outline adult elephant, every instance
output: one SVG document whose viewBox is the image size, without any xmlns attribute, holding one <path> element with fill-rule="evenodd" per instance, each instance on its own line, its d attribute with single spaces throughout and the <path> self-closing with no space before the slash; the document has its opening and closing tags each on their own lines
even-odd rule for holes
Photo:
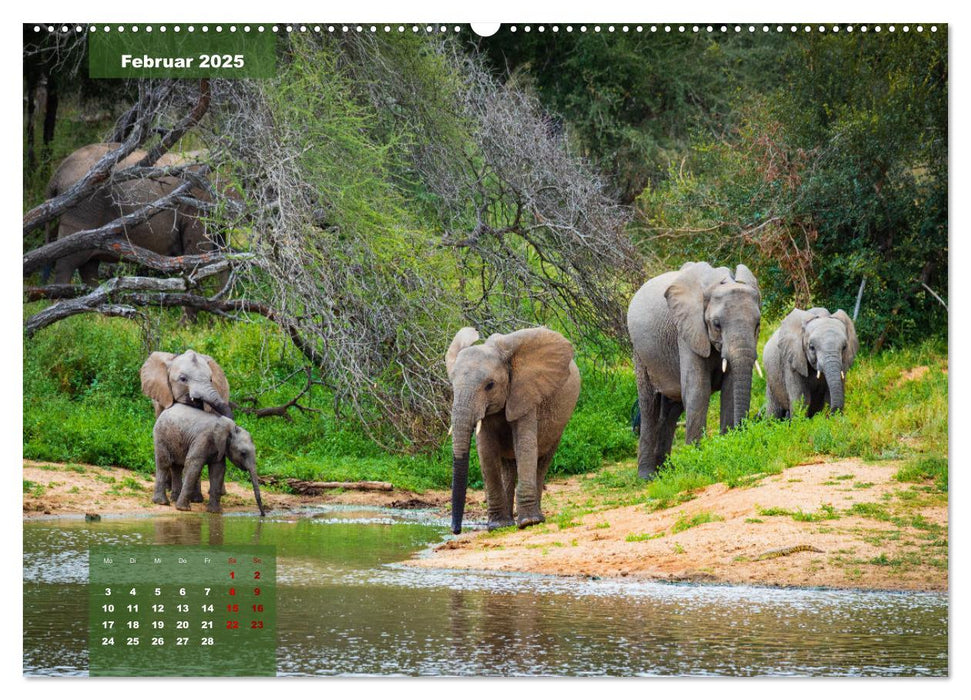
<svg viewBox="0 0 971 700">
<path fill-rule="evenodd" d="M 819 412 L 827 403 L 835 412 L 844 409 L 845 393 L 845 378 L 859 348 L 854 323 L 841 308 L 832 314 L 825 308 L 814 308 L 807 311 L 796 309 L 789 313 L 766 344 L 763 353 L 766 375 L 766 407 L 768 415 L 778 418 L 791 418 L 799 402 L 804 403 L 809 417 Z"/>
<path fill-rule="evenodd" d="M 229 383 L 223 370 L 213 358 L 190 349 L 180 354 L 156 351 L 151 353 L 140 370 L 142 392 L 152 400 L 156 418 L 166 409 L 176 403 L 190 405 L 209 413 L 218 414 L 233 419 L 233 413 L 229 403 Z M 192 502 L 203 502 L 200 482 L 197 478 L 191 485 L 190 498 Z"/>
<path fill-rule="evenodd" d="M 756 362 L 760 319 L 760 293 L 756 278 L 745 265 L 738 265 L 735 271 L 701 262 L 685 264 L 680 270 L 665 273 L 651 279 L 634 295 L 628 310 L 628 327 L 632 343 L 640 413 L 638 476 L 651 479 L 670 452 L 678 418 L 686 412 L 686 441 L 690 444 L 698 441 L 703 434 L 711 393 L 721 391 L 721 432 L 738 425 L 747 415 L 751 398 L 752 369 Z"/>
<path fill-rule="evenodd" d="M 543 327 L 520 330 L 506 335 L 495 334 L 476 346 L 479 335 L 475 328 L 465 327 L 456 334 L 446 354 L 445 363 L 454 394 L 451 418 L 453 461 L 452 507 L 452 532 L 461 533 L 467 488 L 470 447 L 473 430 L 487 497 L 489 530 L 516 524 L 522 528 L 542 522 L 541 497 L 545 475 L 576 404 L 580 389 L 580 378 L 571 344 L 561 334 Z M 512 517 L 515 499 L 516 521 Z"/>
<path fill-rule="evenodd" d="M 61 214 L 56 237 L 61 239 L 84 230 L 99 228 L 124 215 L 128 214 L 169 194 L 184 181 L 174 175 L 156 178 L 141 178 L 113 183 L 96 191 Z M 127 230 L 126 235 L 133 244 L 161 255 L 172 256 L 208 252 L 218 248 L 218 243 L 208 236 L 198 210 L 187 204 L 174 204 L 159 211 L 147 220 Z M 81 179 L 98 160 L 121 145 L 116 143 L 99 143 L 85 146 L 75 151 L 62 162 L 49 181 L 45 194 L 49 198 L 63 194 Z M 58 259 L 54 266 L 54 282 L 60 284 L 70 283 L 74 271 L 78 270 L 82 281 L 91 287 L 97 283 L 99 262 L 117 262 L 117 257 L 100 250 L 86 250 Z M 155 164 L 160 167 L 175 166 L 193 162 L 192 157 L 169 153 L 163 155 Z M 117 171 L 134 165 L 147 154 L 137 149 L 113 168 Z M 198 188 L 192 188 L 192 196 L 205 202 L 209 197 L 207 193 Z"/>
</svg>

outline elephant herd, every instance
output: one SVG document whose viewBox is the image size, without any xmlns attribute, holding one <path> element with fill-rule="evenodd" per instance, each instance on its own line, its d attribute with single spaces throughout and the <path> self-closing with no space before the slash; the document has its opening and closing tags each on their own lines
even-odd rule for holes
<svg viewBox="0 0 971 700">
<path fill-rule="evenodd" d="M 470 449 L 474 434 L 486 495 L 489 530 L 516 525 L 521 528 L 543 522 L 541 500 L 545 476 L 580 395 L 580 376 L 571 343 L 559 333 L 542 326 L 491 336 L 481 343 L 477 330 L 467 327 L 457 332 L 445 355 L 446 370 L 453 389 L 450 434 L 452 438 L 452 532 L 461 533 L 467 492 Z M 749 413 L 753 369 L 758 368 L 757 349 L 760 325 L 760 294 L 757 280 L 746 266 L 714 268 L 706 263 L 687 263 L 680 270 L 653 277 L 634 295 L 627 312 L 640 410 L 638 475 L 652 479 L 671 450 L 678 419 L 685 413 L 686 440 L 690 445 L 702 437 L 712 392 L 720 391 L 720 431 L 738 426 Z M 152 400 L 157 419 L 153 432 L 156 467 L 154 503 L 168 504 L 167 489 L 179 510 L 190 510 L 190 502 L 203 502 L 200 479 L 202 467 L 209 465 L 209 512 L 220 512 L 227 458 L 249 474 L 259 512 L 264 515 L 256 469 L 255 448 L 250 434 L 233 422 L 226 374 L 212 358 L 189 350 L 179 355 L 154 351 L 141 368 L 142 391 Z M 792 416 L 801 402 L 811 416 L 828 405 L 835 411 L 844 407 L 846 374 L 859 347 L 852 320 L 842 311 L 793 309 L 764 346 L 767 415 L 782 419 Z"/>
<path fill-rule="evenodd" d="M 753 368 L 758 369 L 757 350 L 761 318 L 758 280 L 744 264 L 732 270 L 698 261 L 648 280 L 631 299 L 627 315 L 638 393 L 639 421 L 638 476 L 651 480 L 671 450 L 678 419 L 685 414 L 686 442 L 695 443 L 702 437 L 712 393 L 720 390 L 720 425 L 722 433 L 740 424 L 749 413 Z M 467 485 L 470 444 L 473 429 L 486 494 L 489 530 L 516 524 L 521 528 L 544 521 L 540 505 L 544 478 L 578 399 L 581 384 L 571 344 L 562 335 L 546 328 L 525 329 L 506 335 L 495 334 L 479 345 L 477 330 L 465 327 L 456 334 L 445 356 L 446 367 L 454 392 L 451 423 L 453 461 L 452 532 L 461 533 Z M 812 416 L 828 404 L 835 412 L 844 408 L 845 376 L 859 347 L 853 323 L 844 311 L 793 309 L 764 347 L 767 413 L 780 420 L 792 416 L 801 402 Z"/>
<path fill-rule="evenodd" d="M 638 395 L 639 423 L 638 476 L 651 480 L 670 453 L 678 421 L 684 413 L 687 443 L 698 442 L 704 431 L 711 394 L 720 391 L 720 431 L 739 426 L 750 410 L 753 368 L 760 371 L 757 359 L 761 298 L 757 279 L 745 264 L 732 270 L 697 261 L 649 279 L 631 299 L 627 317 Z M 541 499 L 546 474 L 579 397 L 580 377 L 571 343 L 559 333 L 543 327 L 493 335 L 480 344 L 475 328 L 462 328 L 454 337 L 444 359 L 453 390 L 451 425 L 453 462 L 452 531 L 461 532 L 467 489 L 471 440 L 474 433 L 487 498 L 489 530 L 514 525 L 522 528 L 542 522 Z M 168 504 L 167 489 L 181 511 L 203 500 L 199 481 L 202 466 L 209 465 L 210 511 L 219 512 L 227 458 L 249 473 L 260 512 L 264 513 L 256 472 L 255 451 L 250 435 L 232 421 L 227 378 L 213 358 L 190 351 L 180 354 L 153 352 L 141 369 L 142 389 L 153 400 L 157 421 L 153 432 L 156 464 L 155 503 Z M 803 402 L 810 416 L 828 406 L 841 411 L 845 398 L 845 376 L 859 347 L 853 322 L 843 310 L 793 309 L 764 347 L 767 415 L 784 420 Z M 57 238 L 98 227 L 164 197 L 181 183 L 176 176 L 116 181 L 61 214 Z M 199 212 L 182 203 L 162 210 L 126 232 L 134 244 L 165 256 L 215 251 L 222 243 L 207 234 Z M 48 198 L 67 191 L 101 158 L 121 144 L 89 144 L 73 153 L 59 167 L 48 185 Z M 68 283 L 76 269 L 86 284 L 94 284 L 104 252 L 88 250 L 57 261 L 54 282 Z M 191 157 L 166 154 L 157 163 L 161 167 L 194 163 Z M 145 154 L 138 150 L 116 166 L 116 171 L 138 162 Z M 195 201 L 206 201 L 208 194 L 196 188 L 192 193 Z"/>
</svg>

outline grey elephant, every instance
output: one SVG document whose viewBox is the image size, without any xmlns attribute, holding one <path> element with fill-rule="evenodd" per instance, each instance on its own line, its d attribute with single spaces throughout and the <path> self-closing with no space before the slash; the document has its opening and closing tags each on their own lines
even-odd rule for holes
<svg viewBox="0 0 971 700">
<path fill-rule="evenodd" d="M 725 267 L 714 268 L 706 262 L 684 264 L 680 270 L 665 273 L 651 279 L 640 288 L 630 302 L 627 320 L 632 345 L 640 415 L 638 475 L 646 479 L 653 478 L 671 450 L 678 419 L 686 413 L 686 440 L 688 444 L 696 443 L 703 435 L 711 393 L 721 391 L 720 424 L 722 433 L 738 425 L 748 414 L 751 398 L 752 369 L 756 364 L 760 318 L 760 292 L 756 278 L 745 265 L 738 265 L 734 272 Z"/>
<path fill-rule="evenodd" d="M 835 411 L 842 411 L 845 400 L 845 378 L 859 348 L 854 323 L 842 309 L 832 313 L 823 308 L 813 308 L 807 311 L 796 309 L 789 313 L 765 345 L 763 352 L 766 376 L 766 414 L 778 418 L 792 417 L 798 402 L 805 403 L 810 418 L 828 405 Z"/>
<path fill-rule="evenodd" d="M 207 413 L 215 413 L 233 419 L 233 413 L 229 403 L 230 387 L 224 371 L 211 357 L 191 350 L 178 354 L 158 351 L 151 353 L 140 370 L 142 392 L 152 400 L 156 417 L 172 405 L 178 403 L 200 408 Z M 193 502 L 202 502 L 201 485 L 197 481 L 191 483 L 189 495 Z"/>
<path fill-rule="evenodd" d="M 143 178 L 113 183 L 98 190 L 61 214 L 57 231 L 57 240 L 84 230 L 98 228 L 170 193 L 183 182 L 179 177 L 168 176 L 157 178 Z M 199 211 L 188 204 L 175 204 L 158 212 L 146 221 L 128 229 L 125 234 L 133 244 L 161 255 L 172 256 L 210 252 L 219 248 L 218 242 L 208 236 Z M 48 199 L 63 194 L 79 181 L 100 158 L 121 145 L 116 143 L 99 143 L 85 146 L 72 153 L 61 163 L 49 182 L 45 193 Z M 91 287 L 97 283 L 99 262 L 112 262 L 118 259 L 105 251 L 87 250 L 61 258 L 54 264 L 54 282 L 60 284 L 70 283 L 74 271 L 78 270 L 83 282 Z M 159 167 L 182 165 L 190 162 L 190 157 L 168 152 L 155 163 Z M 134 165 L 147 154 L 137 149 L 113 168 L 117 171 Z M 207 202 L 209 195 L 198 187 L 189 192 L 196 199 Z"/>
<path fill-rule="evenodd" d="M 166 475 L 171 479 L 172 495 L 177 510 L 191 510 L 189 489 L 183 489 L 183 484 L 193 484 L 199 482 L 203 466 L 209 466 L 209 500 L 206 511 L 221 513 L 221 497 L 225 493 L 224 484 L 227 458 L 249 474 L 260 515 L 265 515 L 256 468 L 255 447 L 250 434 L 230 419 L 182 404 L 174 404 L 159 415 L 153 430 L 156 470 L 155 489 L 152 502 L 164 505 L 169 504 L 165 490 Z"/>
<path fill-rule="evenodd" d="M 233 414 L 229 402 L 229 383 L 223 370 L 213 358 L 190 349 L 180 354 L 156 351 L 150 354 L 140 370 L 142 392 L 152 400 L 156 417 L 174 403 L 185 403 L 232 418 Z"/>
<path fill-rule="evenodd" d="M 466 327 L 457 333 L 446 353 L 445 361 L 454 396 L 451 417 L 453 464 L 452 504 L 452 532 L 461 533 L 467 488 L 471 438 L 474 433 L 488 504 L 488 526 L 490 530 L 516 524 L 522 528 L 542 522 L 541 498 L 545 476 L 579 396 L 580 378 L 572 346 L 561 334 L 543 327 L 520 330 L 506 335 L 494 334 L 481 344 L 475 344 L 480 335 L 474 328 Z M 512 517 L 515 499 L 516 521 Z"/>
</svg>

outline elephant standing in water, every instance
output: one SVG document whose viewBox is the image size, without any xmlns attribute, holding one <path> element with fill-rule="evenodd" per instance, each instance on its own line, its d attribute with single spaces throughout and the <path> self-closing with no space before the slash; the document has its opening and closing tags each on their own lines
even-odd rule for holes
<svg viewBox="0 0 971 700">
<path fill-rule="evenodd" d="M 522 528 L 542 522 L 541 498 L 545 475 L 578 399 L 580 388 L 580 378 L 571 344 L 560 333 L 541 327 L 521 330 L 505 335 L 493 334 L 483 344 L 475 345 L 480 336 L 474 328 L 465 327 L 456 334 L 444 358 L 454 394 L 451 421 L 453 461 L 452 510 L 452 532 L 461 533 L 466 496 L 471 438 L 474 432 L 487 497 L 489 530 L 516 524 Z M 517 519 L 513 520 L 514 499 Z"/>
<path fill-rule="evenodd" d="M 220 366 L 209 356 L 189 350 L 179 355 L 165 352 L 152 352 L 140 370 L 142 392 L 152 400 L 156 417 L 175 403 L 186 404 L 200 410 L 200 417 L 213 413 L 233 419 L 233 412 L 229 405 L 230 388 L 225 374 Z M 189 497 L 194 502 L 203 502 L 201 488 L 198 479 L 190 484 Z M 167 481 L 161 486 L 164 492 Z"/>
<path fill-rule="evenodd" d="M 218 416 L 184 404 L 176 404 L 164 410 L 158 417 L 153 430 L 156 467 L 156 482 L 153 503 L 168 505 L 164 484 L 167 475 L 171 478 L 172 496 L 179 510 L 191 510 L 189 489 L 183 489 L 183 484 L 194 484 L 199 482 L 203 466 L 209 465 L 209 500 L 207 511 L 215 513 L 221 512 L 220 499 L 225 492 L 224 481 L 227 459 L 249 473 L 260 515 L 265 515 L 256 469 L 255 447 L 249 433 L 224 416 Z"/>
<path fill-rule="evenodd" d="M 813 416 L 827 404 L 835 411 L 842 411 L 845 399 L 845 377 L 859 348 L 854 323 L 841 308 L 832 314 L 824 308 L 814 308 L 807 311 L 796 309 L 790 312 L 766 344 L 763 352 L 766 374 L 766 409 L 768 415 L 778 418 L 791 417 L 800 401 L 807 405 L 807 416 Z"/>
<path fill-rule="evenodd" d="M 701 438 L 706 421 L 711 393 L 721 391 L 721 432 L 738 425 L 747 415 L 751 399 L 752 370 L 756 363 L 760 318 L 760 292 L 756 278 L 745 265 L 738 265 L 734 273 L 726 267 L 714 268 L 707 263 L 686 263 L 679 271 L 667 272 L 651 279 L 634 295 L 628 310 L 628 327 L 632 343 L 640 413 L 638 476 L 651 479 L 670 452 L 678 418 L 686 412 L 686 440 L 690 445 Z"/>
<path fill-rule="evenodd" d="M 83 230 L 95 229 L 166 196 L 184 182 L 177 176 L 142 178 L 113 183 L 96 191 L 61 214 L 56 237 L 61 239 Z M 165 256 L 196 254 L 217 250 L 221 243 L 208 236 L 199 211 L 188 204 L 175 203 L 159 211 L 147 220 L 126 230 L 124 235 L 135 245 Z M 81 179 L 97 161 L 121 145 L 117 143 L 100 143 L 85 146 L 72 153 L 61 163 L 49 182 L 45 195 L 50 198 L 63 194 Z M 58 259 L 54 266 L 54 281 L 58 284 L 70 284 L 74 271 L 78 270 L 83 283 L 93 287 L 97 282 L 99 261 L 115 262 L 118 258 L 102 250 L 86 250 Z M 157 168 L 183 165 L 192 161 L 185 156 L 167 152 L 156 162 Z M 116 171 L 132 166 L 146 156 L 146 151 L 136 150 L 114 167 Z M 198 187 L 190 191 L 191 196 L 201 201 L 210 201 L 210 195 Z M 218 280 L 225 284 L 225 276 Z"/>
</svg>

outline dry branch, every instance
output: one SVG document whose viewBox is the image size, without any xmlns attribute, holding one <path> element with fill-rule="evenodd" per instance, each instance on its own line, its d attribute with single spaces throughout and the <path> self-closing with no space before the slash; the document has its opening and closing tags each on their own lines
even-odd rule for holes
<svg viewBox="0 0 971 700">
<path fill-rule="evenodd" d="M 200 84 L 200 92 L 198 101 L 190 113 L 183 118 L 177 125 L 164 134 L 160 140 L 144 158 L 137 163 L 134 167 L 146 167 L 154 165 L 162 155 L 168 151 L 189 129 L 196 125 L 209 108 L 211 97 L 210 83 L 208 79 L 201 79 Z"/>
<path fill-rule="evenodd" d="M 23 218 L 23 231 L 24 235 L 53 220 L 63 212 L 94 192 L 109 178 L 114 167 L 144 143 L 149 134 L 148 125 L 154 117 L 163 95 L 159 89 L 143 91 L 138 103 L 138 116 L 130 134 L 120 146 L 104 156 L 76 183 L 67 192 L 48 200 L 27 212 Z"/>
<path fill-rule="evenodd" d="M 289 422 L 293 422 L 288 412 L 291 407 L 306 412 L 318 412 L 320 410 L 300 405 L 299 400 L 310 391 L 314 383 L 311 366 L 302 369 L 306 374 L 306 383 L 296 396 L 284 404 L 278 406 L 258 408 L 253 408 L 241 406 L 237 403 L 231 402 L 232 407 L 238 412 L 245 413 L 258 417 L 281 416 Z M 253 397 L 247 397 L 240 400 L 256 404 L 257 399 Z"/>
<path fill-rule="evenodd" d="M 301 495 L 318 495 L 323 491 L 337 489 L 365 491 L 393 491 L 393 484 L 389 482 L 371 481 L 347 482 L 323 482 L 307 481 L 294 478 L 281 479 L 277 477 L 263 476 L 259 477 L 260 483 L 273 485 L 284 483 L 294 492 Z"/>
<path fill-rule="evenodd" d="M 130 254 L 141 254 L 131 251 L 136 247 L 129 244 L 128 250 L 120 243 L 125 239 L 113 240 L 129 228 L 149 219 L 158 211 L 172 204 L 174 200 L 190 191 L 193 186 L 191 182 L 184 182 L 167 195 L 111 222 L 99 228 L 75 233 L 28 252 L 23 257 L 23 273 L 25 277 L 47 264 L 69 255 L 87 250 L 98 249 L 111 250 L 120 254 L 126 250 Z M 212 262 L 211 258 L 205 262 Z"/>
</svg>

